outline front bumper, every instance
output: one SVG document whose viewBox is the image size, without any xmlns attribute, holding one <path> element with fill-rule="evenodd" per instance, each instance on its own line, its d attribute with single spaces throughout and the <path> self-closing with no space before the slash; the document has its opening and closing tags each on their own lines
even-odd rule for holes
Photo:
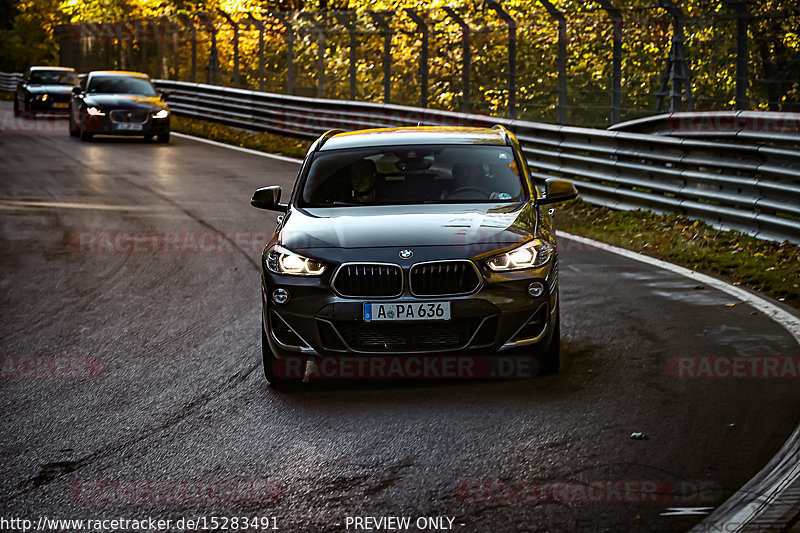
<svg viewBox="0 0 800 533">
<path fill-rule="evenodd" d="M 117 122 L 112 119 L 110 111 L 104 111 L 106 115 L 92 115 L 84 114 L 81 120 L 81 129 L 86 133 L 106 135 L 139 136 L 151 136 L 170 132 L 170 118 L 157 119 L 150 116 L 143 122 L 132 123 L 124 122 Z M 135 124 L 131 127 L 127 124 Z"/>
<path fill-rule="evenodd" d="M 33 113 L 56 114 L 69 114 L 69 110 L 70 94 L 48 94 L 46 99 L 42 100 L 42 95 L 31 95 L 26 98 L 26 110 Z"/>
<path fill-rule="evenodd" d="M 490 354 L 518 348 L 546 346 L 551 338 L 558 309 L 558 282 L 557 257 L 541 268 L 502 274 L 480 269 L 482 283 L 476 291 L 468 295 L 433 297 L 415 297 L 406 289 L 400 297 L 388 299 L 341 297 L 330 286 L 333 271 L 328 271 L 319 277 L 304 277 L 276 275 L 262 267 L 262 320 L 272 351 L 278 358 L 301 354 L 311 356 L 438 354 L 455 353 Z M 363 315 L 364 302 L 387 302 L 417 305 L 421 302 L 450 302 L 452 318 L 446 321 L 365 322 Z M 289 300 L 281 304 L 275 303 L 270 295 L 279 287 L 289 292 Z M 542 296 L 532 297 L 527 293 L 530 282 L 540 282 L 546 288 Z M 408 267 L 403 265 L 404 275 L 408 275 Z"/>
</svg>

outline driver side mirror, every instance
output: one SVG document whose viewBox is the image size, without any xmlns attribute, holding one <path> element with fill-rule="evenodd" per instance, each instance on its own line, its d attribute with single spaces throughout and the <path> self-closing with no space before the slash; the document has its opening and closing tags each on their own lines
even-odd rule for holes
<svg viewBox="0 0 800 533">
<path fill-rule="evenodd" d="M 578 192 L 574 185 L 571 181 L 554 178 L 547 178 L 545 185 L 545 195 L 537 201 L 537 205 L 545 205 L 573 199 L 577 197 Z"/>
<path fill-rule="evenodd" d="M 171 92 L 169 89 L 165 89 L 160 91 L 161 99 L 165 101 L 171 96 Z"/>
<path fill-rule="evenodd" d="M 278 186 L 270 186 L 257 189 L 254 193 L 250 202 L 253 207 L 282 212 L 286 212 L 289 207 L 285 204 L 280 204 L 281 188 Z"/>
</svg>

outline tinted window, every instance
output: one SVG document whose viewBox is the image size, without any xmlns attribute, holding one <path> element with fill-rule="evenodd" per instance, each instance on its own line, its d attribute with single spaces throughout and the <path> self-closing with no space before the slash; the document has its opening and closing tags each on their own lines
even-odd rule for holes
<svg viewBox="0 0 800 533">
<path fill-rule="evenodd" d="M 125 94 L 155 96 L 158 93 L 148 79 L 120 76 L 93 76 L 90 81 L 88 93 L 98 93 Z"/>
<path fill-rule="evenodd" d="M 30 73 L 28 80 L 28 83 L 33 84 L 39 84 L 68 85 L 72 86 L 76 85 L 78 80 L 75 73 L 68 71 L 57 71 L 37 70 Z"/>
<path fill-rule="evenodd" d="M 473 202 L 514 202 L 525 198 L 512 148 L 505 146 L 471 145 L 421 145 L 325 151 L 316 153 L 303 186 L 300 205 L 312 206 Z"/>
</svg>

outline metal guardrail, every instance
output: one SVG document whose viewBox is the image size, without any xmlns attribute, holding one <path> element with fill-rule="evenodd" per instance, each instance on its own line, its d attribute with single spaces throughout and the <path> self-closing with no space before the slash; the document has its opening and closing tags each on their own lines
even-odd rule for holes
<svg viewBox="0 0 800 533">
<path fill-rule="evenodd" d="M 784 112 L 738 111 L 713 111 L 709 112 L 681 112 L 657 115 L 616 124 L 608 128 L 609 130 L 674 136 L 686 138 L 779 145 L 789 148 L 800 149 L 800 113 Z"/>
<path fill-rule="evenodd" d="M 22 73 L 10 73 L 0 72 L 0 91 L 5 92 L 11 92 L 15 91 L 18 84 L 22 78 Z"/>
<path fill-rule="evenodd" d="M 157 87 L 171 90 L 170 105 L 176 114 L 250 130 L 263 131 L 311 139 L 332 128 L 355 129 L 390 126 L 437 125 L 487 126 L 499 123 L 514 131 L 520 141 L 534 176 L 539 178 L 559 176 L 575 180 L 583 199 L 592 203 L 619 209 L 639 209 L 677 213 L 706 221 L 719 228 L 734 229 L 765 239 L 800 243 L 800 151 L 763 146 L 721 143 L 654 135 L 569 127 L 394 105 L 317 99 L 166 80 L 156 80 Z"/>
<path fill-rule="evenodd" d="M 516 133 L 535 178 L 565 177 L 576 181 L 582 198 L 588 202 L 618 209 L 646 209 L 658 212 L 680 213 L 724 229 L 735 229 L 760 238 L 800 243 L 800 151 L 767 146 L 723 143 L 659 135 L 569 127 L 445 111 L 384 104 L 318 99 L 167 80 L 155 80 L 157 87 L 171 90 L 170 106 L 175 114 L 245 129 L 313 139 L 333 127 L 349 130 L 378 127 L 429 125 L 474 126 L 485 127 L 500 123 Z M 13 90 L 21 74 L 0 73 L 0 90 Z"/>
</svg>

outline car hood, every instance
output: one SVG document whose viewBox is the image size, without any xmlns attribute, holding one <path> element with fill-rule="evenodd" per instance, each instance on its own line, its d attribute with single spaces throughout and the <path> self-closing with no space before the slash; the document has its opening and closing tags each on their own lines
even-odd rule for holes
<svg viewBox="0 0 800 533">
<path fill-rule="evenodd" d="M 467 246 L 473 256 L 481 252 L 503 248 L 529 240 L 535 232 L 536 217 L 529 203 L 502 204 L 439 204 L 407 206 L 384 206 L 293 209 L 286 215 L 279 239 L 280 244 L 294 250 L 321 248 L 356 248 L 444 246 L 462 250 Z"/>
<path fill-rule="evenodd" d="M 27 85 L 27 89 L 29 93 L 34 94 L 42 94 L 46 93 L 51 94 L 56 93 L 69 94 L 72 90 L 72 86 L 66 85 Z"/>
<path fill-rule="evenodd" d="M 109 94 L 89 94 L 84 99 L 86 105 L 104 108 L 131 109 L 150 109 L 158 107 L 166 107 L 163 101 L 157 96 L 131 95 Z"/>
</svg>

